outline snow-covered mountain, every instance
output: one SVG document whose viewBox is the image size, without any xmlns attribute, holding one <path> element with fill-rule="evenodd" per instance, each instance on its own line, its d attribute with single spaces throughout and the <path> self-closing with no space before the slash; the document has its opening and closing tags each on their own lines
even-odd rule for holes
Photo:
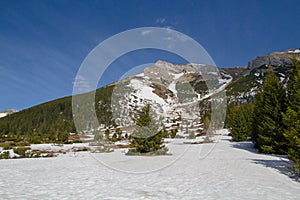
<svg viewBox="0 0 300 200">
<path fill-rule="evenodd" d="M 111 99 L 111 104 L 113 117 L 117 125 L 124 126 L 134 125 L 133 117 L 132 119 L 127 116 L 134 116 L 136 111 L 147 104 L 150 104 L 157 119 L 163 122 L 182 122 L 182 119 L 193 121 L 199 118 L 200 111 L 199 104 L 200 101 L 222 90 L 231 82 L 232 78 L 229 74 L 224 71 L 220 71 L 216 67 L 199 64 L 194 64 L 176 65 L 163 61 L 157 61 L 154 65 L 145 69 L 143 73 L 137 75 L 116 83 L 114 85 L 114 90 Z"/>
<path fill-rule="evenodd" d="M 120 126 L 129 126 L 133 124 L 133 119 L 140 108 L 149 103 L 151 106 L 157 119 L 163 124 L 171 129 L 184 130 L 186 125 L 191 129 L 199 130 L 199 124 L 201 119 L 202 111 L 210 107 L 209 103 L 213 102 L 209 97 L 225 89 L 226 93 L 226 97 L 229 102 L 238 102 L 253 101 L 257 92 L 261 87 L 265 76 L 270 67 L 278 75 L 283 83 L 287 83 L 289 70 L 293 63 L 293 60 L 300 60 L 300 49 L 290 49 L 283 52 L 277 52 L 264 56 L 259 56 L 248 63 L 248 66 L 232 68 L 219 68 L 198 64 L 182 64 L 178 65 L 162 61 L 157 61 L 154 65 L 147 68 L 142 73 L 119 81 L 98 89 L 95 92 L 95 105 L 86 101 L 86 94 L 79 95 L 82 103 L 72 108 L 72 96 L 55 100 L 23 110 L 12 115 L 9 119 L 6 117 L 0 119 L 0 131 L 5 132 L 18 130 L 24 132 L 29 133 L 33 130 L 42 133 L 47 133 L 49 127 L 56 126 L 55 129 L 67 129 L 70 133 L 75 129 L 74 122 L 74 113 L 76 113 L 76 123 L 80 123 L 80 127 L 79 131 L 89 130 L 98 128 L 103 129 L 114 127 L 115 123 Z M 93 109 L 96 111 L 97 123 L 90 113 Z M 42 120 L 43 126 L 40 125 Z"/>
</svg>

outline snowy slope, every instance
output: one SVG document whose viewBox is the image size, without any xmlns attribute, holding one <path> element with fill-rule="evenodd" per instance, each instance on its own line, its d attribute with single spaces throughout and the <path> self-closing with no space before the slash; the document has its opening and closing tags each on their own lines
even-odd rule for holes
<svg viewBox="0 0 300 200">
<path fill-rule="evenodd" d="M 7 113 L 0 113 L 0 118 L 7 116 Z"/>
<path fill-rule="evenodd" d="M 178 119 L 184 116 L 190 120 L 194 120 L 199 117 L 199 109 L 198 102 L 220 91 L 225 89 L 226 85 L 231 82 L 232 77 L 224 72 L 219 73 L 215 67 L 198 64 L 175 65 L 164 61 L 157 61 L 154 65 L 145 69 L 143 73 L 137 75 L 129 78 L 125 81 L 121 81 L 115 85 L 112 97 L 112 106 L 113 117 L 118 125 L 123 126 L 128 126 L 134 124 L 133 120 L 127 116 L 133 116 L 139 109 L 149 103 L 156 116 L 156 118 L 165 123 L 171 120 Z M 194 82 L 202 82 L 213 79 L 217 79 L 217 86 L 208 91 L 206 95 L 198 94 L 189 83 Z M 202 74 L 208 74 L 203 77 Z"/>
<path fill-rule="evenodd" d="M 9 110 L 1 111 L 0 114 L 0 118 L 1 118 L 14 113 L 19 111 L 15 110 L 11 109 L 13 110 Z"/>
<path fill-rule="evenodd" d="M 217 144 L 185 145 L 176 140 L 168 145 L 172 156 L 141 157 L 137 156 L 125 156 L 120 150 L 107 154 L 71 153 L 52 158 L 32 159 L 0 160 L 0 193 L 1 199 L 108 199 L 178 199 L 182 200 L 197 199 L 213 200 L 217 199 L 234 200 L 251 200 L 258 199 L 271 200 L 276 199 L 293 200 L 300 199 L 300 184 L 294 181 L 286 175 L 285 166 L 289 166 L 286 160 L 276 156 L 260 154 L 256 154 L 250 143 L 230 143 L 227 136 L 222 136 Z M 163 169 L 152 172 L 139 174 L 121 172 L 105 166 L 100 163 L 107 162 L 115 167 L 119 165 L 119 170 L 134 169 L 138 172 L 154 169 L 161 163 L 168 163 L 178 157 L 176 161 Z"/>
</svg>

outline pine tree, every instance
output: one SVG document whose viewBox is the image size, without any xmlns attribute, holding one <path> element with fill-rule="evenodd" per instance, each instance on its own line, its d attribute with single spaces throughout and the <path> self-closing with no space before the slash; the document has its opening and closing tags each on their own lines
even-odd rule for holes
<svg viewBox="0 0 300 200">
<path fill-rule="evenodd" d="M 137 152 L 142 153 L 153 152 L 162 148 L 163 148 L 163 142 L 162 137 L 163 139 L 163 133 L 162 131 L 158 131 L 158 124 L 152 116 L 150 112 L 151 112 L 151 109 L 149 104 L 146 105 L 146 106 L 142 108 L 140 112 L 139 111 L 138 116 L 135 121 L 136 125 L 136 128 L 132 135 L 131 134 L 132 141 L 131 141 L 133 146 L 136 150 Z"/>
<path fill-rule="evenodd" d="M 119 128 L 117 128 L 116 131 L 117 136 L 117 140 L 121 140 L 122 138 L 122 130 Z"/>
<path fill-rule="evenodd" d="M 284 132 L 284 135 L 288 141 L 288 154 L 289 158 L 293 161 L 295 167 L 299 172 L 300 170 L 300 64 L 298 61 L 294 66 L 292 70 L 292 73 L 287 87 L 288 89 L 287 94 L 288 92 L 288 104 L 287 102 L 288 107 L 286 112 L 283 115 L 284 124 L 286 125 L 286 128 Z"/>
<path fill-rule="evenodd" d="M 117 133 L 115 132 L 112 136 L 111 140 L 112 142 L 116 142 L 117 140 Z"/>
<path fill-rule="evenodd" d="M 243 105 L 235 106 L 230 106 L 229 112 L 228 112 L 226 121 L 227 125 L 231 130 L 231 134 L 234 141 L 243 141 L 247 140 L 247 137 L 250 136 L 252 126 L 253 110 L 253 104 L 241 104 Z"/>
<path fill-rule="evenodd" d="M 285 91 L 279 79 L 273 71 L 269 71 L 264 81 L 264 82 L 261 94 L 258 94 L 257 100 L 255 104 L 255 117 L 253 125 L 254 135 L 253 133 L 254 138 L 253 138 L 260 152 L 265 153 L 278 153 L 282 154 L 286 152 L 286 141 L 283 135 L 283 126 L 282 114 L 285 110 Z"/>
<path fill-rule="evenodd" d="M 57 138 L 58 136 L 58 141 L 64 143 L 68 142 L 68 139 L 69 135 L 67 131 L 66 130 L 64 131 L 59 132 Z"/>
<path fill-rule="evenodd" d="M 105 133 L 105 138 L 108 142 L 110 139 L 110 133 L 109 129 L 106 129 L 104 135 Z"/>
</svg>

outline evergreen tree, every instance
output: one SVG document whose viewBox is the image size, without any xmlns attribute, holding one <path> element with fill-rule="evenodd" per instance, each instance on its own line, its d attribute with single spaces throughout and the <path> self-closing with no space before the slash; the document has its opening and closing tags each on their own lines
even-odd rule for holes
<svg viewBox="0 0 300 200">
<path fill-rule="evenodd" d="M 111 140 L 112 142 L 116 142 L 118 140 L 117 137 L 117 133 L 115 132 L 112 137 Z"/>
<path fill-rule="evenodd" d="M 61 131 L 60 133 L 59 131 L 57 138 L 58 136 L 58 141 L 64 143 L 68 142 L 68 139 L 69 135 L 67 131 Z"/>
<path fill-rule="evenodd" d="M 106 129 L 104 135 L 105 133 L 105 139 L 109 141 L 110 139 L 110 133 L 109 129 Z"/>
<path fill-rule="evenodd" d="M 138 116 L 135 121 L 136 124 L 136 128 L 132 135 L 132 144 L 136 151 L 142 153 L 153 152 L 162 148 L 163 148 L 163 131 L 158 131 L 158 125 L 155 120 L 151 115 L 150 111 L 151 111 L 150 105 L 148 104 L 140 110 L 138 114 Z"/>
<path fill-rule="evenodd" d="M 231 134 L 234 141 L 243 141 L 247 140 L 247 137 L 250 136 L 251 131 L 252 127 L 253 106 L 253 105 L 254 104 L 241 104 L 243 105 L 235 106 L 229 106 L 230 108 L 228 112 L 226 121 L 227 125 L 231 130 Z"/>
<path fill-rule="evenodd" d="M 288 104 L 287 102 L 288 107 L 286 112 L 283 115 L 284 124 L 286 125 L 286 128 L 284 132 L 284 135 L 288 141 L 288 154 L 289 158 L 293 161 L 295 167 L 299 172 L 300 170 L 300 63 L 298 62 L 297 62 L 292 69 L 292 74 L 290 77 L 287 88 L 288 88 Z"/>
<path fill-rule="evenodd" d="M 122 130 L 119 128 L 117 128 L 116 131 L 117 135 L 117 139 L 120 140 L 122 139 Z"/>
<path fill-rule="evenodd" d="M 286 141 L 283 135 L 283 125 L 282 114 L 285 110 L 285 91 L 279 79 L 273 71 L 269 71 L 264 81 L 264 82 L 261 94 L 258 95 L 258 98 L 255 104 L 255 117 L 253 125 L 254 134 L 254 140 L 260 152 L 265 153 L 277 153 L 282 154 L 286 152 Z"/>
<path fill-rule="evenodd" d="M 252 121 L 251 138 L 255 146 L 255 148 L 258 148 L 258 137 L 259 129 L 258 125 L 260 121 L 261 122 L 263 118 L 263 114 L 261 109 L 264 103 L 262 99 L 262 91 L 261 91 L 257 93 L 256 96 L 254 104 L 254 108 Z"/>
<path fill-rule="evenodd" d="M 170 138 L 171 136 L 171 138 L 175 138 L 178 131 L 178 129 L 172 129 L 171 132 Z"/>
</svg>

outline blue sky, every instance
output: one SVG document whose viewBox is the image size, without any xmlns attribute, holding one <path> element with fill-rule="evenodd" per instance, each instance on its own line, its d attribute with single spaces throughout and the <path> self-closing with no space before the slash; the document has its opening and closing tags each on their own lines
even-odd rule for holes
<svg viewBox="0 0 300 200">
<path fill-rule="evenodd" d="M 282 51 L 287 49 L 300 47 L 300 3 L 296 0 L 277 1 L 273 0 L 250 1 L 236 0 L 203 1 L 149 0 L 90 1 L 42 0 L 30 1 L 0 0 L 0 110 L 11 109 L 22 109 L 61 97 L 71 95 L 75 76 L 82 62 L 91 50 L 104 40 L 115 34 L 129 29 L 141 27 L 167 27 L 182 32 L 199 42 L 208 52 L 218 66 L 225 67 L 246 66 L 248 61 L 259 55 L 264 55 L 276 51 Z M 132 67 L 140 64 L 154 62 L 159 59 L 167 60 L 176 63 L 185 62 L 179 58 L 167 53 L 154 51 L 148 51 L 134 52 L 119 59 L 105 74 L 104 79 L 99 82 L 99 87 L 117 80 Z"/>
</svg>

